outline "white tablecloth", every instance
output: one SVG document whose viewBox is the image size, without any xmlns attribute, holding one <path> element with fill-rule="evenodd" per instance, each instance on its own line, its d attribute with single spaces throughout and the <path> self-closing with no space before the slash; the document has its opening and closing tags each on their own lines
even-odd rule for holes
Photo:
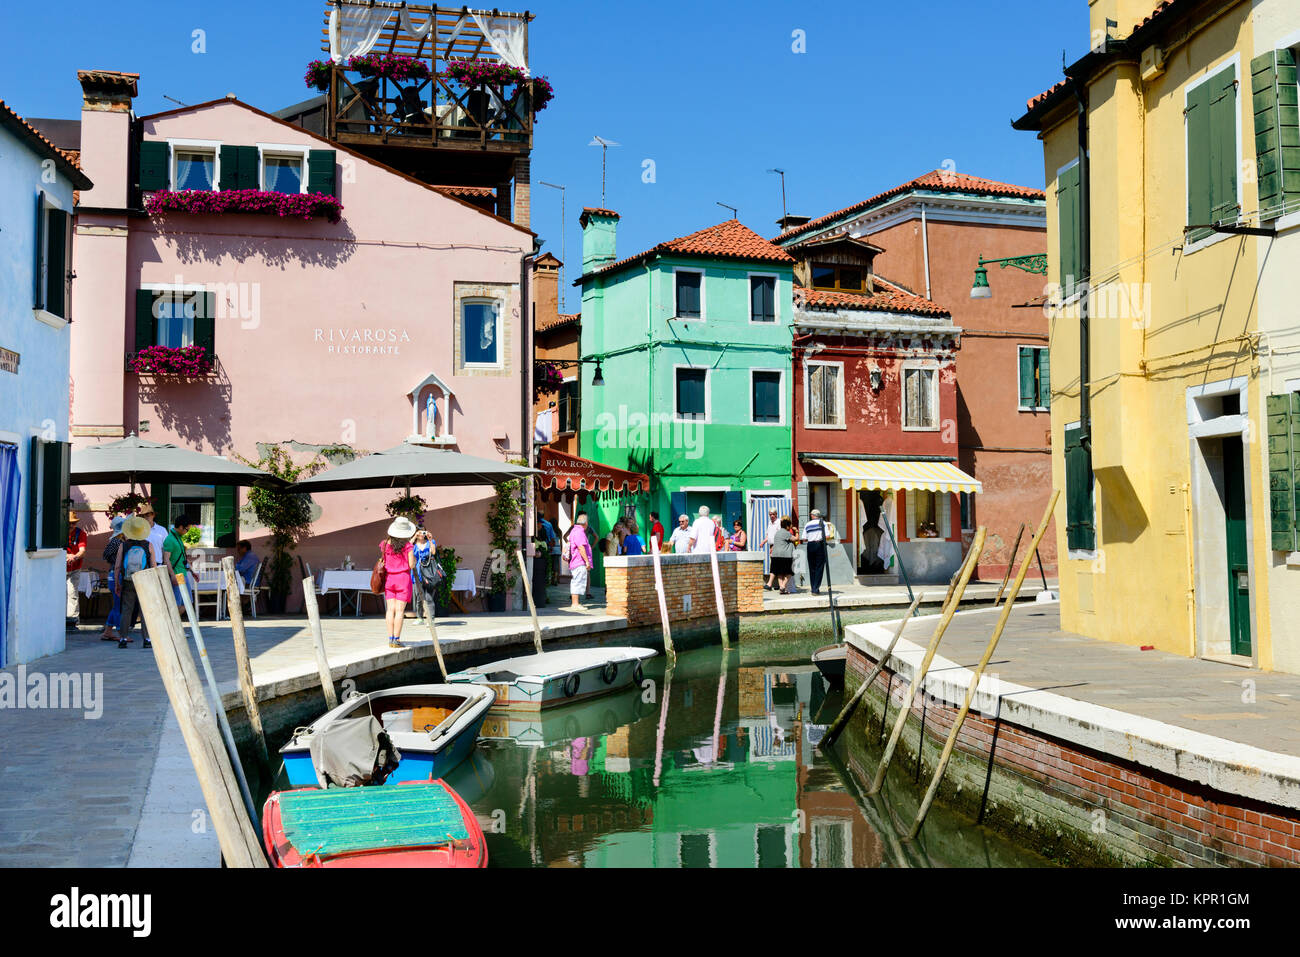
<svg viewBox="0 0 1300 957">
<path fill-rule="evenodd" d="M 191 578 L 196 592 L 226 592 L 226 580 L 224 572 L 219 572 L 214 575 L 205 575 L 201 577 L 192 573 Z M 241 575 L 237 573 L 236 578 L 240 596 L 245 594 L 245 583 Z"/>
<path fill-rule="evenodd" d="M 477 586 L 475 572 L 471 569 L 459 569 L 453 581 L 452 591 L 458 593 L 476 594 L 477 590 Z"/>
<path fill-rule="evenodd" d="M 355 591 L 370 593 L 371 570 L 354 570 L 350 571 L 336 570 L 329 570 L 322 573 L 319 588 L 321 595 L 336 591 Z"/>
<path fill-rule="evenodd" d="M 97 586 L 100 580 L 99 573 L 88 570 L 82 570 L 79 575 L 77 589 L 78 592 L 88 598 L 92 597 L 94 590 Z"/>
</svg>

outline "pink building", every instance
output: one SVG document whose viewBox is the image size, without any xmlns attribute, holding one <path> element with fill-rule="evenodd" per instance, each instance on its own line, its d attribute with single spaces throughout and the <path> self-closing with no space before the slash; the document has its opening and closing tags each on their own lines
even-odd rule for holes
<svg viewBox="0 0 1300 957">
<path fill-rule="evenodd" d="M 409 440 L 494 460 L 530 456 L 529 329 L 521 320 L 529 295 L 526 259 L 535 249 L 531 231 L 322 137 L 231 98 L 136 119 L 131 110 L 137 78 L 126 74 L 84 71 L 80 162 L 96 185 L 81 194 L 77 217 L 75 329 L 72 339 L 73 443 L 109 442 L 131 433 L 213 454 L 256 460 L 268 444 L 286 445 L 299 459 L 383 450 Z M 298 553 L 315 568 L 338 567 L 346 556 L 367 567 L 389 521 L 385 508 L 397 491 L 318 495 L 313 537 Z M 239 212 L 144 212 L 145 201 L 155 193 L 184 189 L 228 193 L 237 189 L 335 196 L 342 206 L 340 221 Z M 222 553 L 246 537 L 265 556 L 264 537 L 234 489 L 177 486 L 152 492 L 170 502 L 170 518 L 183 509 L 203 526 L 204 544 Z M 485 517 L 490 488 L 423 492 L 431 507 L 426 521 L 440 544 L 455 547 L 465 567 L 479 569 L 489 550 Z M 153 346 L 207 346 L 217 357 L 212 373 L 182 382 L 128 370 L 132 356 Z M 95 506 L 100 533 L 106 528 L 101 507 L 121 489 L 74 489 L 73 498 Z"/>
</svg>

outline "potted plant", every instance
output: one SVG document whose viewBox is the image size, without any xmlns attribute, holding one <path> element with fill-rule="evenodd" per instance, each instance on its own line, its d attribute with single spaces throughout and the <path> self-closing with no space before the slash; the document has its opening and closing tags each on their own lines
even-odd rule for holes
<svg viewBox="0 0 1300 957">
<path fill-rule="evenodd" d="M 492 554 L 491 569 L 487 586 L 489 611 L 506 611 L 506 597 L 519 582 L 513 571 L 514 564 L 511 560 L 511 552 L 517 547 L 516 534 L 524 512 L 521 496 L 522 482 L 517 479 L 495 485 L 495 498 L 489 507 L 486 521 L 489 529 Z M 510 464 L 526 466 L 522 460 L 511 460 Z"/>
<path fill-rule="evenodd" d="M 271 531 L 270 543 L 271 555 L 268 571 L 268 606 L 272 614 L 283 614 L 293 585 L 292 576 L 293 569 L 292 554 L 300 542 L 311 533 L 311 497 L 281 487 L 273 488 L 255 486 L 248 491 L 248 503 L 258 521 Z M 255 462 L 239 457 L 247 464 L 260 469 L 290 484 L 315 475 L 323 468 L 325 463 L 318 457 L 305 464 L 297 464 L 283 446 L 273 445 L 264 448 L 260 459 Z"/>
<path fill-rule="evenodd" d="M 410 520 L 418 527 L 423 527 L 425 517 L 428 507 L 424 497 L 408 494 L 395 499 L 388 504 L 387 511 L 390 517 L 394 519 L 404 517 Z"/>
<path fill-rule="evenodd" d="M 535 383 L 535 400 L 558 393 L 563 385 L 564 379 L 562 368 L 559 364 L 541 359 L 535 363 L 534 379 Z"/>
<path fill-rule="evenodd" d="M 142 507 L 150 503 L 150 499 L 146 496 L 132 491 L 132 492 L 120 495 L 111 500 L 105 513 L 110 520 L 120 515 L 128 516 L 137 514 Z"/>
<path fill-rule="evenodd" d="M 169 212 L 202 215 L 240 214 L 273 215 L 283 218 L 299 218 L 305 221 L 320 218 L 337 225 L 341 219 L 343 206 L 338 198 L 324 193 L 290 194 L 254 189 L 214 191 L 200 190 L 161 190 L 148 194 L 144 206 L 149 216 L 158 216 Z"/>
<path fill-rule="evenodd" d="M 440 546 L 436 557 L 445 574 L 443 580 L 436 589 L 435 602 L 435 616 L 441 618 L 448 615 L 452 606 L 452 592 L 454 581 L 459 565 L 459 556 L 454 548 L 447 546 Z"/>
<path fill-rule="evenodd" d="M 177 347 L 156 345 L 147 347 L 132 355 L 128 361 L 128 370 L 139 375 L 151 375 L 158 379 L 179 380 L 194 380 L 209 377 L 214 369 L 214 357 L 205 347 L 196 345 Z"/>
<path fill-rule="evenodd" d="M 307 86 L 323 93 L 329 89 L 330 81 L 333 65 L 332 61 L 314 60 L 308 64 L 304 79 Z"/>
</svg>

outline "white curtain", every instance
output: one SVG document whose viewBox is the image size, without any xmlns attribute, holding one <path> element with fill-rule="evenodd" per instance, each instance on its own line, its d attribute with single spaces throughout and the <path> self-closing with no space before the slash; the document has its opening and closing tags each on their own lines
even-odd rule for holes
<svg viewBox="0 0 1300 957">
<path fill-rule="evenodd" d="M 475 12 L 471 14 L 475 22 L 485 36 L 494 53 L 509 65 L 521 69 L 526 77 L 530 76 L 525 50 L 526 22 L 521 19 L 485 16 Z"/>
<path fill-rule="evenodd" d="M 393 10 L 389 8 L 358 6 L 348 4 L 331 10 L 329 25 L 329 36 L 332 60 L 340 64 L 353 56 L 364 55 L 372 50 L 393 14 Z"/>
<path fill-rule="evenodd" d="M 886 496 L 882 503 L 879 524 L 882 534 L 878 555 L 887 570 L 893 569 L 895 561 L 895 554 L 891 530 L 895 525 L 895 496 Z"/>
<path fill-rule="evenodd" d="M 435 17 L 431 14 L 425 23 L 417 27 L 413 23 L 407 8 L 404 4 L 399 11 L 400 22 L 403 30 L 413 39 L 422 40 L 428 36 L 435 26 Z"/>
</svg>

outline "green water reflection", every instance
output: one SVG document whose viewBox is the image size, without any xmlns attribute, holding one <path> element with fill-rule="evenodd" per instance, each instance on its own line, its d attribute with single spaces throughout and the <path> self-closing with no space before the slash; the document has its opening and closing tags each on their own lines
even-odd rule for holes
<svg viewBox="0 0 1300 957">
<path fill-rule="evenodd" d="M 631 692 L 557 710 L 539 718 L 488 719 L 476 754 L 447 779 L 473 807 L 487 833 L 493 867 L 739 867 L 1044 866 L 1045 860 L 938 806 L 918 843 L 906 844 L 897 837 L 915 811 L 918 786 L 904 761 L 892 770 L 884 799 L 864 799 L 859 780 L 864 765 L 874 769 L 863 723 L 849 729 L 837 752 L 855 771 L 821 755 L 814 747 L 843 702 L 801 654 L 797 663 L 755 660 L 714 648 L 684 653 L 670 670 L 662 657 L 646 670 L 653 692 Z"/>
</svg>

